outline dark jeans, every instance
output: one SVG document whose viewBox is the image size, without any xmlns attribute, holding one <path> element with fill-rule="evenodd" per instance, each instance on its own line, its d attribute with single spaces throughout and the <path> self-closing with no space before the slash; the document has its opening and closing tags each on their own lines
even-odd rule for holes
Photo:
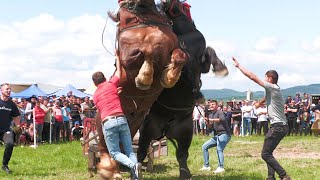
<svg viewBox="0 0 320 180">
<path fill-rule="evenodd" d="M 56 121 L 54 125 L 54 132 L 53 130 L 54 134 L 53 132 L 54 136 L 53 141 L 58 143 L 59 141 L 60 143 L 60 132 L 63 127 L 61 126 L 63 126 L 63 122 L 58 122 Z"/>
<path fill-rule="evenodd" d="M 46 122 L 44 122 L 43 130 L 42 135 L 42 140 L 48 142 L 49 142 L 50 136 L 50 123 Z"/>
<path fill-rule="evenodd" d="M 251 118 L 251 124 L 252 126 L 251 131 L 251 135 L 256 134 L 257 134 L 257 118 Z"/>
<path fill-rule="evenodd" d="M 70 132 L 71 134 L 70 129 L 70 122 L 68 121 L 64 121 L 63 124 L 62 132 L 62 136 L 64 141 L 69 141 L 70 139 Z"/>
<path fill-rule="evenodd" d="M 301 121 L 300 128 L 300 136 L 302 136 L 303 131 L 305 136 L 309 134 L 309 123 L 304 121 Z"/>
<path fill-rule="evenodd" d="M 298 134 L 300 127 L 300 121 L 298 124 L 297 119 L 296 119 L 294 120 L 293 121 L 293 127 L 295 135 L 299 135 Z"/>
<path fill-rule="evenodd" d="M 280 177 L 280 178 L 284 177 L 286 175 L 286 171 L 282 168 L 276 159 L 274 158 L 273 153 L 274 150 L 280 142 L 286 135 L 288 131 L 288 126 L 277 123 L 278 124 L 272 124 L 268 132 L 265 137 L 262 151 L 261 156 L 263 160 L 267 163 L 268 171 L 268 179 L 275 179 L 275 171 Z"/>
<path fill-rule="evenodd" d="M 12 155 L 14 145 L 14 141 L 13 134 L 11 131 L 6 131 L 8 132 L 0 132 L 0 139 L 2 139 L 2 141 L 3 141 L 5 145 L 5 149 L 2 162 L 3 165 L 8 165 L 9 162 Z"/>
<path fill-rule="evenodd" d="M 289 130 L 288 131 L 288 135 L 292 135 L 291 134 L 293 135 L 295 129 L 294 126 L 294 121 L 298 120 L 297 119 L 296 117 L 288 117 L 288 126 Z"/>
<path fill-rule="evenodd" d="M 268 121 L 259 121 L 261 122 L 257 122 L 257 135 L 261 135 L 261 131 L 263 127 L 263 131 L 264 135 L 263 133 L 264 137 L 267 133 L 268 131 Z"/>
</svg>

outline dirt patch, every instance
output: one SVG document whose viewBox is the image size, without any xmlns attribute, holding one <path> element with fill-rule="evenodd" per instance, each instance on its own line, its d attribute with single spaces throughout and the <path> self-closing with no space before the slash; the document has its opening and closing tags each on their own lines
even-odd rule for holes
<svg viewBox="0 0 320 180">
<path fill-rule="evenodd" d="M 243 144 L 258 144 L 262 142 L 252 141 L 233 141 L 234 143 Z"/>
<path fill-rule="evenodd" d="M 275 152 L 274 155 L 276 158 L 280 158 L 297 159 L 320 159 L 320 153 L 310 152 Z"/>
<path fill-rule="evenodd" d="M 300 159 L 320 159 L 320 152 L 311 152 L 306 149 L 297 147 L 290 148 L 284 147 L 286 148 L 279 146 L 281 147 L 277 147 L 274 152 L 274 157 L 277 158 Z M 232 157 L 242 157 L 257 158 L 261 158 L 261 153 L 262 147 L 257 147 L 253 146 L 249 151 L 241 151 L 237 153 L 228 153 L 225 155 Z M 240 141 L 236 143 L 243 144 L 257 144 L 257 142 L 244 142 Z"/>
</svg>

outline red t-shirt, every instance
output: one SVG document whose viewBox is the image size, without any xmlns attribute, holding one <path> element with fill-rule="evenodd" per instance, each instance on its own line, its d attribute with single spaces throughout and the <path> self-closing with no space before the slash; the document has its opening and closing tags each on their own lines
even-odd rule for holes
<svg viewBox="0 0 320 180">
<path fill-rule="evenodd" d="M 34 108 L 35 114 L 35 123 L 38 124 L 42 124 L 44 123 L 44 119 L 45 115 L 46 114 L 44 110 L 40 107 L 35 106 Z"/>
<path fill-rule="evenodd" d="M 54 115 L 56 123 L 57 122 L 63 122 L 63 118 L 62 109 L 59 107 L 55 107 L 53 111 L 54 111 Z"/>
<path fill-rule="evenodd" d="M 114 114 L 118 114 L 123 113 L 120 100 L 118 93 L 117 88 L 119 84 L 119 77 L 115 76 L 113 76 L 110 80 L 103 83 L 99 84 L 93 96 L 93 100 L 96 106 L 100 112 L 101 114 L 101 118 L 102 120 L 106 118 L 108 116 L 110 116 Z"/>
</svg>

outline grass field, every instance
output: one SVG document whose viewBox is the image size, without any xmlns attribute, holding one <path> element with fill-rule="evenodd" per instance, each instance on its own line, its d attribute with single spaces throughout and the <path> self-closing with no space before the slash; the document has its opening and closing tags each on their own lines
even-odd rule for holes
<svg viewBox="0 0 320 180">
<path fill-rule="evenodd" d="M 8 175 L 1 171 L 0 174 L 0 179 L 28 179 L 32 180 L 37 179 L 47 180 L 66 179 L 68 180 L 89 179 L 87 171 L 87 161 L 82 155 L 82 149 L 79 142 L 75 141 L 74 142 L 62 144 L 42 145 L 35 149 L 28 147 L 15 147 L 9 166 L 14 173 Z M 265 179 L 267 172 L 267 168 L 260 156 L 263 141 L 263 137 L 233 137 L 225 150 L 225 168 L 226 172 L 222 175 L 214 175 L 212 171 L 206 172 L 198 171 L 202 167 L 203 159 L 201 150 L 201 146 L 209 137 L 207 136 L 194 136 L 190 151 L 188 163 L 194 179 L 214 179 L 237 180 L 256 180 Z M 285 138 L 276 149 L 275 154 L 280 163 L 294 180 L 320 180 L 320 138 L 299 136 L 294 136 Z M 144 179 L 176 179 L 179 175 L 178 168 L 178 164 L 175 158 L 175 149 L 169 142 L 169 155 L 155 160 L 155 173 L 144 173 Z M 216 169 L 217 163 L 216 148 L 210 149 L 210 158 L 211 168 Z M 1 157 L 5 148 L 1 146 L 0 151 Z M 124 177 L 128 177 L 128 173 L 124 173 Z M 96 175 L 92 180 L 99 179 Z"/>
</svg>

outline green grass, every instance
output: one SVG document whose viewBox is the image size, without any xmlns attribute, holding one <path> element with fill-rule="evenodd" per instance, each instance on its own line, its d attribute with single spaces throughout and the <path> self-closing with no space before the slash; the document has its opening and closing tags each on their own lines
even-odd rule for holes
<svg viewBox="0 0 320 180">
<path fill-rule="evenodd" d="M 89 179 L 87 171 L 87 162 L 86 158 L 82 156 L 82 149 L 79 142 L 75 142 L 63 144 L 42 145 L 35 149 L 28 147 L 15 147 L 9 166 L 13 172 L 10 176 L 0 171 L 0 179 L 50 179 L 66 179 L 70 180 L 77 179 Z M 188 164 L 194 179 L 200 179 L 243 180 L 253 179 L 254 180 L 265 179 L 267 172 L 267 168 L 265 162 L 261 159 L 260 154 L 262 147 L 263 137 L 232 137 L 231 141 L 225 149 L 225 166 L 226 172 L 222 175 L 214 175 L 212 171 L 206 172 L 199 171 L 203 164 L 203 160 L 201 146 L 210 137 L 206 136 L 194 136 L 189 152 Z M 299 136 L 285 137 L 276 149 L 275 154 L 276 158 L 294 180 L 303 180 L 307 179 L 313 180 L 320 179 L 320 138 Z M 178 164 L 175 157 L 175 150 L 171 143 L 169 143 L 169 155 L 161 157 L 155 160 L 154 167 L 154 173 L 150 173 L 144 172 L 144 179 L 176 179 L 179 175 L 178 168 Z M 210 159 L 211 167 L 215 169 L 217 165 L 216 147 L 210 150 Z M 4 149 L 2 145 L 0 151 L 1 157 Z M 128 173 L 124 173 L 124 177 L 128 177 Z M 94 180 L 99 178 L 95 175 Z"/>
</svg>

